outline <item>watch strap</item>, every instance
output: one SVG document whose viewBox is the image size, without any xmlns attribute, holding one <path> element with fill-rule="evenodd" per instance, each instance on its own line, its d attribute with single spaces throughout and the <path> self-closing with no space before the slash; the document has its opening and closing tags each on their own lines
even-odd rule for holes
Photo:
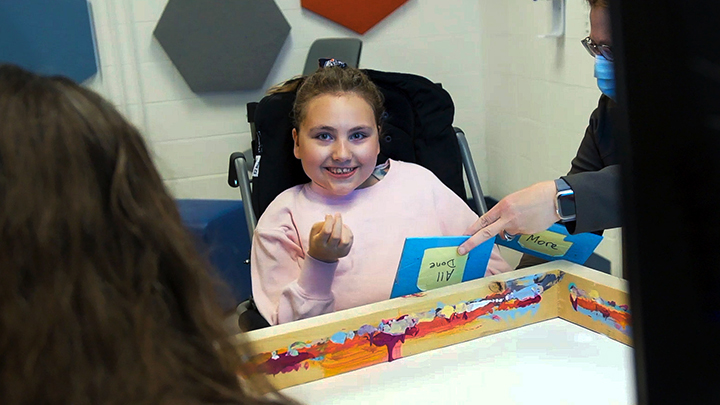
<svg viewBox="0 0 720 405">
<path fill-rule="evenodd" d="M 556 191 L 555 206 L 558 217 L 564 222 L 574 221 L 576 218 L 576 214 L 574 194 L 571 186 L 562 178 L 555 179 Z"/>
</svg>

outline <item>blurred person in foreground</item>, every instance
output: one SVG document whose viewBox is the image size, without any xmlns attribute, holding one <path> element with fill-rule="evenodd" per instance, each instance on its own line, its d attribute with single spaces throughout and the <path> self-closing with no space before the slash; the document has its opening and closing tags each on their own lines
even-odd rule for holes
<svg viewBox="0 0 720 405">
<path fill-rule="evenodd" d="M 258 393 L 273 390 L 266 381 L 248 374 L 241 357 L 247 346 L 224 330 L 222 312 L 215 300 L 216 295 L 208 264 L 200 258 L 172 200 L 152 162 L 141 135 L 109 103 L 96 94 L 63 77 L 43 77 L 11 65 L 0 65 L 0 402 L 5 405 L 26 404 L 273 404 L 290 402 L 276 393 L 262 398 Z"/>
</svg>

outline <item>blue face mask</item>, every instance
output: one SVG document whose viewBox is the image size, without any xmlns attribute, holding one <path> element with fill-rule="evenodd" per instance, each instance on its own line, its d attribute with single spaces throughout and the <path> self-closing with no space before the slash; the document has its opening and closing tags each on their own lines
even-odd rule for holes
<svg viewBox="0 0 720 405">
<path fill-rule="evenodd" d="M 598 86 L 602 93 L 614 100 L 616 96 L 614 65 L 612 61 L 609 61 L 604 57 L 598 54 L 595 58 L 595 64 L 594 75 L 597 79 Z"/>
</svg>

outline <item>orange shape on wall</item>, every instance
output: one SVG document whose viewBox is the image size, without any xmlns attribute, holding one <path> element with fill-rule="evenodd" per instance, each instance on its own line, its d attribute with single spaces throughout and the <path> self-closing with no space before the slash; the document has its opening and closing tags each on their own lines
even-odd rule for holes
<svg viewBox="0 0 720 405">
<path fill-rule="evenodd" d="M 344 26 L 362 35 L 398 8 L 408 0 L 301 0 L 302 7 L 318 14 Z"/>
</svg>

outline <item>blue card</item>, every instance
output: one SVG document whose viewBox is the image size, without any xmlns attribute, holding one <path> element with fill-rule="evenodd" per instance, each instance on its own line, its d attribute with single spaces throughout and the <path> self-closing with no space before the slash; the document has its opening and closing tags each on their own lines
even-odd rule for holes
<svg viewBox="0 0 720 405">
<path fill-rule="evenodd" d="M 470 236 L 443 236 L 439 237 L 426 237 L 406 238 L 400 262 L 390 298 L 416 293 L 483 277 L 485 273 L 494 244 L 494 240 L 489 240 L 472 250 L 469 254 L 462 256 L 457 255 L 457 247 Z"/>
<path fill-rule="evenodd" d="M 519 235 L 509 242 L 498 236 L 495 241 L 497 244 L 550 261 L 562 259 L 580 264 L 584 264 L 602 240 L 602 236 L 591 233 L 582 233 L 574 235 L 570 235 L 564 225 L 556 223 L 545 231 L 530 235 Z"/>
</svg>

